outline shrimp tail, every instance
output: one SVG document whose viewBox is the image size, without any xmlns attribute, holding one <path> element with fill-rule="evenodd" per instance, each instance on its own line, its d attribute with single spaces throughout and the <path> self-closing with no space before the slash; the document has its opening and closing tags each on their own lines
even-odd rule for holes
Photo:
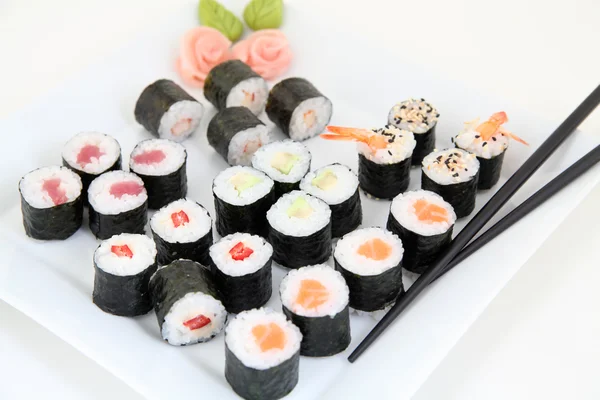
<svg viewBox="0 0 600 400">
<path fill-rule="evenodd" d="M 529 146 L 529 143 L 517 136 L 510 132 L 506 130 L 501 128 L 500 130 L 499 128 L 499 132 L 510 137 L 512 139 L 516 141 L 525 145 Z"/>
<path fill-rule="evenodd" d="M 325 133 L 320 135 L 321 138 L 329 140 L 336 140 L 357 141 L 365 143 L 368 143 L 369 136 L 370 132 L 368 130 L 362 129 L 333 126 L 327 126 L 327 130 L 331 133 Z"/>
</svg>

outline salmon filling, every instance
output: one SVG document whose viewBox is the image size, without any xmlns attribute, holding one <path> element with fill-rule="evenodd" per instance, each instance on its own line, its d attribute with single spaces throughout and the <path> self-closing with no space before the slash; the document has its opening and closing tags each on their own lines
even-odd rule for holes
<svg viewBox="0 0 600 400">
<path fill-rule="evenodd" d="M 46 192 L 51 199 L 54 205 L 60 205 L 65 203 L 69 200 L 66 195 L 66 191 L 61 187 L 61 179 L 59 178 L 49 179 L 43 181 L 42 190 Z"/>
<path fill-rule="evenodd" d="M 171 214 L 171 219 L 174 226 L 176 228 L 185 224 L 189 223 L 189 218 L 187 214 L 182 210 L 179 211 Z"/>
<path fill-rule="evenodd" d="M 246 107 L 249 107 L 255 100 L 255 94 L 256 93 L 252 92 L 251 93 L 244 90 L 242 90 L 242 91 L 244 95 L 244 100 L 242 101 L 242 105 Z"/>
<path fill-rule="evenodd" d="M 427 223 L 446 222 L 448 221 L 448 213 L 446 209 L 437 205 L 430 203 L 423 199 L 418 199 L 414 204 L 415 213 L 418 219 L 423 222 Z"/>
<path fill-rule="evenodd" d="M 252 333 L 257 344 L 260 348 L 262 352 L 266 352 L 272 349 L 284 349 L 286 340 L 285 333 L 283 329 L 277 324 L 272 322 L 268 324 L 261 324 L 257 325 L 252 328 Z"/>
<path fill-rule="evenodd" d="M 195 330 L 200 329 L 206 326 L 211 323 L 211 319 L 201 314 L 191 319 L 184 322 L 183 323 L 184 326 L 191 330 Z"/>
<path fill-rule="evenodd" d="M 109 193 L 116 198 L 120 199 L 123 195 L 129 195 L 136 196 L 143 192 L 144 187 L 137 182 L 131 181 L 122 181 L 124 182 L 119 182 L 112 184 L 109 190 Z"/>
<path fill-rule="evenodd" d="M 306 309 L 315 308 L 325 303 L 329 300 L 330 295 L 326 287 L 319 281 L 312 279 L 306 279 L 302 281 L 295 301 L 297 305 L 299 305 Z"/>
<path fill-rule="evenodd" d="M 357 253 L 367 258 L 379 261 L 387 259 L 391 255 L 392 247 L 386 242 L 379 238 L 374 238 L 363 243 L 358 249 Z"/>
<path fill-rule="evenodd" d="M 303 114 L 304 121 L 306 125 L 308 128 L 312 128 L 316 122 L 316 114 L 314 110 L 309 110 Z"/>
<path fill-rule="evenodd" d="M 237 244 L 230 249 L 229 253 L 232 258 L 233 259 L 237 261 L 242 261 L 244 260 L 254 253 L 253 249 L 249 248 L 251 247 L 246 247 L 243 242 L 238 242 Z"/>
<path fill-rule="evenodd" d="M 111 246 L 111 252 L 119 257 L 126 257 L 131 258 L 133 257 L 133 253 L 127 244 L 123 245 L 115 245 Z"/>
<path fill-rule="evenodd" d="M 166 158 L 166 154 L 162 150 L 156 149 L 154 150 L 149 150 L 137 155 L 133 157 L 134 163 L 148 165 L 162 162 Z"/>
<path fill-rule="evenodd" d="M 88 144 L 82 147 L 77 155 L 77 162 L 81 167 L 85 167 L 88 164 L 92 162 L 92 159 L 98 159 L 104 154 L 97 145 Z"/>
<path fill-rule="evenodd" d="M 192 123 L 192 119 L 190 118 L 185 118 L 180 120 L 175 124 L 173 125 L 171 129 L 171 133 L 175 136 L 179 136 L 183 134 L 190 129 Z"/>
</svg>

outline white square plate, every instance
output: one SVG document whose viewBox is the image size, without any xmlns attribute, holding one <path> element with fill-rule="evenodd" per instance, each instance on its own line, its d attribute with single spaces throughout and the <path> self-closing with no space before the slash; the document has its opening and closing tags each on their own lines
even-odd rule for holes
<svg viewBox="0 0 600 400">
<path fill-rule="evenodd" d="M 236 398 L 224 379 L 224 351 L 222 334 L 210 343 L 180 348 L 167 345 L 160 338 L 155 316 L 151 314 L 131 320 L 102 313 L 91 301 L 93 278 L 92 255 L 97 243 L 84 220 L 84 228 L 64 242 L 37 242 L 26 237 L 22 229 L 17 183 L 20 176 L 42 165 L 60 164 L 61 145 L 78 131 L 96 130 L 113 135 L 122 145 L 125 166 L 135 143 L 150 136 L 134 121 L 133 108 L 138 95 L 147 84 L 164 77 L 179 81 L 173 67 L 181 35 L 196 24 L 194 8 L 177 10 L 162 24 L 18 114 L 0 123 L 5 144 L 0 150 L 1 177 L 0 182 L 0 246 L 2 254 L 0 269 L 0 297 L 32 318 L 93 359 L 148 398 L 159 399 L 208 395 L 212 398 Z M 589 173 L 434 285 L 398 320 L 370 351 L 352 366 L 345 358 L 376 323 L 367 316 L 352 316 L 352 346 L 343 354 L 325 359 L 301 358 L 300 383 L 288 398 L 335 398 L 369 396 L 409 398 L 503 286 L 599 180 L 598 173 Z M 530 148 L 513 143 L 506 157 L 500 186 L 555 127 L 498 99 L 486 97 L 456 82 L 440 80 L 419 69 L 399 62 L 393 51 L 380 49 L 355 34 L 330 29 L 325 37 L 319 27 L 338 26 L 333 13 L 315 15 L 303 9 L 301 2 L 288 2 L 285 30 L 296 57 L 287 76 L 305 76 L 334 102 L 333 125 L 376 127 L 385 123 L 388 110 L 395 102 L 412 96 L 424 97 L 436 105 L 442 114 L 438 127 L 438 147 L 447 147 L 463 121 L 504 109 L 512 119 L 508 128 L 531 142 Z M 184 144 L 188 150 L 189 196 L 206 206 L 214 217 L 211 181 L 227 164 L 206 144 L 205 129 L 214 111 L 198 90 L 186 88 L 206 105 L 208 112 L 198 133 Z M 500 213 L 503 215 L 595 145 L 594 140 L 577 132 Z M 357 159 L 353 145 L 328 142 L 316 138 L 305 142 L 312 152 L 314 169 L 331 162 L 342 162 L 356 169 Z M 385 225 L 389 203 L 363 198 L 364 226 Z M 277 287 L 285 271 L 274 267 L 274 295 L 268 305 L 280 310 Z M 411 190 L 421 186 L 418 168 L 411 173 Z M 478 209 L 491 197 L 493 190 L 478 196 Z M 456 232 L 467 222 L 458 222 Z M 379 387 L 377 380 L 390 382 Z"/>
</svg>

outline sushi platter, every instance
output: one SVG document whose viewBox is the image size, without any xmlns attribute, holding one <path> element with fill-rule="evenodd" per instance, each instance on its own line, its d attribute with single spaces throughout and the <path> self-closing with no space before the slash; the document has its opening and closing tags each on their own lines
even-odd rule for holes
<svg viewBox="0 0 600 400">
<path fill-rule="evenodd" d="M 0 130 L 10 133 L 10 143 L 1 148 L 0 209 L 0 298 L 32 318 L 151 400 L 181 397 L 303 399 L 379 396 L 409 399 L 498 292 L 599 180 L 599 173 L 584 176 L 428 288 L 358 363 L 350 364 L 346 359 L 391 305 L 444 250 L 454 237 L 556 126 L 504 100 L 487 96 L 457 82 L 446 81 L 405 62 L 390 51 L 341 28 L 327 32 L 326 42 L 315 25 L 329 26 L 334 15 L 314 15 L 299 2 L 288 2 L 280 35 L 286 35 L 295 56 L 284 74 L 275 78 L 237 59 L 221 62 L 203 77 L 204 91 L 194 85 L 196 77 L 177 56 L 182 33 L 198 25 L 193 4 L 173 11 L 163 22 L 11 118 L 0 122 Z M 493 224 L 597 143 L 578 131 L 492 220 Z M 362 56 L 345 63 L 348 51 Z"/>
</svg>

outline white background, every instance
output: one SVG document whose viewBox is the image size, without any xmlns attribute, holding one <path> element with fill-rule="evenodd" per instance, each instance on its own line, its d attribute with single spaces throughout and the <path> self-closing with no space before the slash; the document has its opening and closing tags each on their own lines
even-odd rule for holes
<svg viewBox="0 0 600 400">
<path fill-rule="evenodd" d="M 491 1 L 473 0 L 383 1 L 295 0 L 319 13 L 323 7 L 337 7 L 337 12 L 347 16 L 347 23 L 362 33 L 398 50 L 411 62 L 420 64 L 448 78 L 459 80 L 509 99 L 545 119 L 560 121 L 599 83 L 600 61 L 598 51 L 600 4 L 597 0 L 558 1 L 550 0 L 515 0 Z M 600 222 L 600 187 L 593 192 L 521 270 L 459 342 L 416 395 L 416 399 L 465 399 L 600 398 L 600 381 L 596 378 L 600 365 L 600 316 L 598 311 L 600 272 L 596 249 L 600 241 L 600 234 L 596 228 Z M 54 0 L 0 0 L 0 49 L 3 55 L 0 70 L 0 117 L 5 117 L 88 65 L 110 54 L 111 49 L 149 29 L 171 8 L 190 0 Z M 0 302 L 0 399 L 27 398 L 42 395 L 46 398 L 140 398 L 130 388 L 37 324 Z M 600 110 L 581 126 L 587 134 L 600 135 L 600 115 Z M 10 138 L 10 132 L 1 132 L 3 140 Z M 311 27 L 325 31 L 335 26 Z"/>
</svg>

